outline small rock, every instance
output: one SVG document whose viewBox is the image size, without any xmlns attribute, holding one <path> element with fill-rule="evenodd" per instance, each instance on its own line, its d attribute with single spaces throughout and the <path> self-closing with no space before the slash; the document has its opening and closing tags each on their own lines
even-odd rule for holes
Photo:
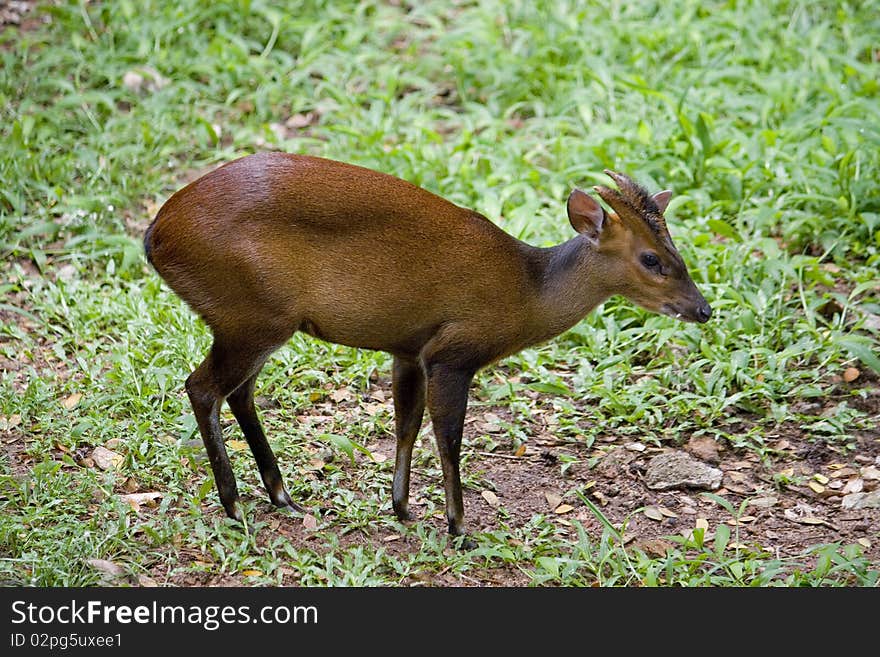
<svg viewBox="0 0 880 657">
<path fill-rule="evenodd" d="M 623 470 L 627 465 L 637 458 L 635 454 L 626 449 L 618 447 L 612 450 L 602 457 L 597 466 L 597 470 L 601 473 L 608 474 Z"/>
<path fill-rule="evenodd" d="M 98 446 L 93 451 L 91 457 L 97 467 L 103 470 L 118 469 L 121 465 L 124 459 L 122 456 L 102 446 Z"/>
<path fill-rule="evenodd" d="M 853 493 L 846 495 L 842 498 L 841 504 L 844 509 L 853 509 L 880 508 L 880 490 L 869 493 L 861 492 Z"/>
<path fill-rule="evenodd" d="M 718 443 L 712 438 L 705 436 L 691 438 L 686 447 L 687 451 L 697 458 L 711 464 L 718 464 L 720 460 Z"/>
<path fill-rule="evenodd" d="M 654 490 L 662 490 L 674 488 L 695 488 L 715 490 L 720 487 L 723 475 L 722 471 L 694 458 L 685 452 L 678 450 L 663 452 L 650 460 L 647 466 L 645 478 L 647 486 Z"/>
<path fill-rule="evenodd" d="M 868 466 L 860 469 L 861 475 L 863 479 L 867 480 L 880 481 L 880 470 L 876 467 L 872 466 Z"/>
</svg>

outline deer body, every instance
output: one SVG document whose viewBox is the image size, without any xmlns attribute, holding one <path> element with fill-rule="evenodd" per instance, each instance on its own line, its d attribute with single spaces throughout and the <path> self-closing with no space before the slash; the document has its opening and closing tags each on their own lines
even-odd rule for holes
<svg viewBox="0 0 880 657">
<path fill-rule="evenodd" d="M 200 178 L 173 195 L 160 210 L 144 239 L 148 258 L 162 277 L 211 327 L 215 340 L 206 359 L 187 380 L 187 389 L 227 515 L 241 520 L 237 489 L 219 427 L 219 405 L 226 399 L 246 436 L 273 504 L 301 510 L 288 494 L 253 406 L 254 380 L 268 357 L 298 330 L 334 343 L 389 352 L 394 356 L 392 375 L 397 446 L 392 498 L 395 514 L 406 520 L 411 452 L 426 406 L 431 416 L 443 470 L 450 533 L 465 532 L 458 462 L 468 389 L 475 372 L 489 363 L 565 331 L 612 294 L 622 294 L 647 307 L 695 321 L 708 320 L 709 307 L 694 286 L 670 240 L 638 214 L 643 210 L 661 216 L 669 195 L 649 197 L 626 177 L 613 174 L 622 192 L 596 188 L 613 205 L 620 205 L 617 215 L 608 215 L 593 198 L 576 190 L 568 200 L 569 218 L 580 234 L 553 248 L 537 248 L 519 241 L 476 212 L 462 208 L 398 178 L 348 164 L 306 156 L 266 153 L 238 159 Z M 673 293 L 646 291 L 644 272 L 620 254 L 642 249 L 642 241 L 679 275 Z M 627 206 L 624 193 L 630 183 L 638 193 Z M 657 270 L 654 283 L 670 277 Z"/>
</svg>

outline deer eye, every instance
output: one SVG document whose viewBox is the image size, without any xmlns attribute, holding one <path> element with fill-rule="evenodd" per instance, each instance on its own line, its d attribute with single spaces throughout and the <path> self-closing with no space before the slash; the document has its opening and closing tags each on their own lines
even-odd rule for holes
<svg viewBox="0 0 880 657">
<path fill-rule="evenodd" d="M 651 253 L 645 253 L 641 255 L 641 262 L 645 268 L 649 269 L 654 270 L 659 268 L 660 262 L 658 258 L 655 254 Z"/>
</svg>

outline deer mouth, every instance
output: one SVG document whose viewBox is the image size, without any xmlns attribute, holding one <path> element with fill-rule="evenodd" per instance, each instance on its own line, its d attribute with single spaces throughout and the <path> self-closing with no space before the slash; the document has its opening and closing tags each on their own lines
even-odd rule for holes
<svg viewBox="0 0 880 657">
<path fill-rule="evenodd" d="M 663 304 L 660 309 L 661 313 L 684 322 L 695 323 L 705 323 L 712 315 L 711 309 L 708 304 L 703 305 L 696 307 L 692 310 L 684 310 L 679 307 L 672 304 Z"/>
</svg>

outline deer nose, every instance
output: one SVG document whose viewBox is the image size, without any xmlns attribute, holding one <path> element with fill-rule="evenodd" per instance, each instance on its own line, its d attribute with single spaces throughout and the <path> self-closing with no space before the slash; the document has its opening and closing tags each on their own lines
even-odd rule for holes
<svg viewBox="0 0 880 657">
<path fill-rule="evenodd" d="M 698 307 L 697 312 L 697 317 L 699 322 L 703 323 L 707 322 L 712 316 L 712 308 L 707 303 Z"/>
</svg>

